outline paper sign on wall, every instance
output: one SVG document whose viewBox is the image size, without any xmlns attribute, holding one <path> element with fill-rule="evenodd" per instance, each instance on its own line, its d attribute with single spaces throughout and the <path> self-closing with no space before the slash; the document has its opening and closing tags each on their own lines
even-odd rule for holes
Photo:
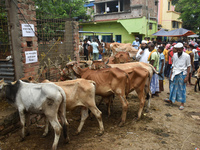
<svg viewBox="0 0 200 150">
<path fill-rule="evenodd" d="M 26 63 L 26 64 L 31 63 L 33 63 L 38 62 L 37 53 L 37 51 L 25 51 Z"/>
<path fill-rule="evenodd" d="M 35 33 L 34 24 L 21 24 L 22 26 L 22 36 L 25 37 L 34 37 L 35 35 L 34 31 Z"/>
</svg>

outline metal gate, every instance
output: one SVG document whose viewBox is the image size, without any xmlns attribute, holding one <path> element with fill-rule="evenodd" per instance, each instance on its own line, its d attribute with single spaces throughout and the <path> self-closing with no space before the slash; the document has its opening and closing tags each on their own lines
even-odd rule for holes
<svg viewBox="0 0 200 150">
<path fill-rule="evenodd" d="M 40 67 L 40 68 L 38 73 L 40 77 L 40 80 L 47 79 L 51 80 L 52 81 L 56 81 L 60 78 L 59 71 L 60 73 L 60 68 L 63 68 L 69 60 L 74 58 L 74 48 L 72 47 L 67 46 L 68 41 L 73 43 L 73 27 L 67 31 L 66 30 L 66 22 L 70 22 L 72 20 L 56 16 L 49 15 L 47 14 L 43 14 L 39 13 L 38 15 L 37 13 L 37 27 L 38 47 Z M 71 34 L 71 40 L 67 41 L 66 38 L 67 34 L 70 30 Z"/>
<path fill-rule="evenodd" d="M 1 0 L 0 3 L 0 79 L 4 78 L 5 81 L 8 82 L 14 81 L 15 77 L 14 68 L 12 57 L 11 42 L 10 29 L 8 17 L 8 13 L 6 9 L 5 0 Z"/>
</svg>

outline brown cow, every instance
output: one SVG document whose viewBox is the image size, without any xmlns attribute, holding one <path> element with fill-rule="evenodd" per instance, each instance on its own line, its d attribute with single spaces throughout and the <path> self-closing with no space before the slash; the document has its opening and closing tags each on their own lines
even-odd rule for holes
<svg viewBox="0 0 200 150">
<path fill-rule="evenodd" d="M 139 101 L 140 99 L 140 107 L 138 113 L 138 120 L 141 116 L 141 114 L 145 104 L 145 95 L 147 95 L 150 93 L 146 93 L 145 88 L 146 81 L 149 79 L 149 74 L 148 70 L 140 67 L 137 67 L 133 68 L 124 70 L 129 76 L 130 80 L 129 93 L 135 90 L 138 95 Z"/>
<path fill-rule="evenodd" d="M 118 52 L 114 57 L 113 63 L 116 64 L 121 63 L 125 63 L 130 62 L 130 57 L 128 52 Z"/>
<path fill-rule="evenodd" d="M 151 64 L 149 64 L 142 62 L 132 62 L 132 63 L 116 64 L 109 64 L 107 65 L 113 68 L 117 68 L 116 67 L 121 69 L 122 70 L 127 71 L 125 70 L 137 67 L 140 67 L 148 70 L 149 74 L 149 76 L 147 80 L 146 81 L 145 88 L 145 92 L 147 95 L 148 103 L 147 110 L 147 112 L 150 107 L 150 98 L 151 92 L 150 87 L 150 83 L 154 73 L 158 74 L 159 75 L 160 75 Z"/>
<path fill-rule="evenodd" d="M 93 51 L 93 47 L 90 45 L 88 45 L 88 56 L 91 61 L 91 59 Z"/>
<path fill-rule="evenodd" d="M 73 80 L 58 82 L 52 82 L 63 89 L 66 95 L 66 110 L 69 111 L 73 110 L 75 107 L 82 106 L 81 113 L 81 121 L 76 133 L 77 134 L 79 134 L 88 116 L 88 108 L 94 114 L 98 121 L 100 130 L 99 133 L 100 135 L 103 134 L 104 130 L 104 128 L 101 115 L 102 114 L 100 110 L 96 107 L 95 98 L 95 82 L 90 80 L 80 79 L 75 79 L 77 80 Z M 44 79 L 43 83 L 47 83 L 51 81 L 45 80 Z"/>
<path fill-rule="evenodd" d="M 110 46 L 112 51 L 112 55 L 114 55 L 121 51 L 126 52 L 128 52 L 130 56 L 131 57 L 135 57 L 138 51 L 138 50 L 132 47 L 131 43 L 120 43 L 114 42 L 116 43 L 111 43 Z"/>
<path fill-rule="evenodd" d="M 105 68 L 110 68 L 110 67 L 106 65 L 108 64 L 116 64 L 130 62 L 130 60 L 129 53 L 125 52 L 119 52 L 114 56 L 112 56 L 108 58 L 103 61 L 102 60 L 86 61 L 84 62 L 90 67 L 92 67 L 89 69 L 93 69 L 95 70 Z"/>
<path fill-rule="evenodd" d="M 150 107 L 150 97 L 151 93 L 150 88 L 150 83 L 154 73 L 158 74 L 159 75 L 160 75 L 151 64 L 149 64 L 142 62 L 132 62 L 132 63 L 116 64 L 108 64 L 105 66 L 106 65 L 100 66 L 98 67 L 101 68 L 107 67 L 116 68 L 120 68 L 122 70 L 127 71 L 125 70 L 137 67 L 141 67 L 148 70 L 149 74 L 149 76 L 147 80 L 146 81 L 145 88 L 145 92 L 147 97 L 148 103 L 147 108 L 147 112 Z"/>
<path fill-rule="evenodd" d="M 112 43 L 105 43 L 105 49 L 108 56 L 111 56 L 111 51 L 110 44 Z"/>
<path fill-rule="evenodd" d="M 126 95 L 127 97 L 128 93 L 135 89 L 138 94 L 140 101 L 140 108 L 138 114 L 138 118 L 140 118 L 144 105 L 145 100 L 144 95 L 144 88 L 146 80 L 148 77 L 148 71 L 140 67 L 140 69 L 130 69 L 125 72 L 120 69 L 116 68 L 108 68 L 100 70 L 91 70 L 88 68 L 82 69 L 78 67 L 76 62 L 71 62 L 67 64 L 67 67 L 70 71 L 69 72 L 73 71 L 76 75 L 83 78 L 92 80 L 96 82 L 96 94 L 106 98 L 109 98 L 115 94 L 118 95 L 121 101 L 122 105 L 122 112 L 121 121 L 119 125 L 120 126 L 121 126 L 125 123 L 127 110 L 128 106 L 128 102 L 126 99 Z M 110 111 L 110 107 L 111 101 L 110 99 L 108 101 L 108 111 Z"/>
<path fill-rule="evenodd" d="M 128 88 L 129 89 L 127 85 L 129 85 L 128 83 L 129 79 L 127 74 L 123 71 L 117 68 L 108 68 L 100 70 L 91 70 L 88 68 L 81 69 L 81 68 L 77 66 L 77 62 L 71 62 L 67 64 L 69 71 L 70 72 L 74 72 L 78 77 L 82 77 L 82 78 L 91 80 L 95 81 L 96 85 L 96 95 L 99 95 L 103 97 L 104 98 L 109 98 L 113 96 L 113 94 L 116 94 L 120 98 L 122 105 L 122 112 L 121 121 L 120 125 L 124 124 L 126 117 L 127 110 L 128 106 L 128 103 L 126 99 L 126 96 L 128 92 Z M 109 105 L 110 103 L 106 104 Z"/>
</svg>

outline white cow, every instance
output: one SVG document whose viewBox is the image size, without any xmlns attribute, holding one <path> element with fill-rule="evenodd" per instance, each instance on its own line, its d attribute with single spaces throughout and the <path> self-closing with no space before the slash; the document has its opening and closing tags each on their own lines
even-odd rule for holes
<svg viewBox="0 0 200 150">
<path fill-rule="evenodd" d="M 44 114 L 48 121 L 47 122 L 49 121 L 53 128 L 55 132 L 54 143 L 53 141 L 52 149 L 55 150 L 57 149 L 57 146 L 60 136 L 63 125 L 63 134 L 66 141 L 67 143 L 69 140 L 67 133 L 67 129 L 68 121 L 67 123 L 65 112 L 66 114 L 66 96 L 64 90 L 61 88 L 52 83 L 37 83 L 39 84 L 31 83 L 27 83 L 20 80 L 13 84 L 10 83 L 6 84 L 3 79 L 0 82 L 0 98 L 5 97 L 8 102 L 12 104 L 18 109 L 21 123 L 22 125 L 22 140 L 24 140 L 25 136 L 25 112 L 29 113 Z M 46 136 L 48 132 L 48 128 L 45 128 L 45 130 L 42 136 Z M 60 117 L 62 123 L 62 127 L 60 124 L 58 120 L 58 116 Z M 29 124 L 29 118 L 28 121 L 28 126 Z"/>
</svg>

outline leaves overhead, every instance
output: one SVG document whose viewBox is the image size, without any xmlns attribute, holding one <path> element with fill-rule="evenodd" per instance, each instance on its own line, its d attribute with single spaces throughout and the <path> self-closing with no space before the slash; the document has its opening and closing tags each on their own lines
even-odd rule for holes
<svg viewBox="0 0 200 150">
<path fill-rule="evenodd" d="M 200 0 L 189 0 L 191 1 L 185 0 L 179 0 L 177 4 L 176 5 L 176 11 L 181 12 L 181 16 L 180 18 L 182 19 L 183 23 L 183 27 L 194 31 L 197 32 L 199 30 L 200 22 L 200 4 L 199 6 Z"/>
<path fill-rule="evenodd" d="M 86 17 L 86 9 L 84 7 L 85 2 L 87 2 L 87 0 L 34 0 L 36 6 L 36 10 L 37 14 L 42 14 L 40 15 L 49 14 L 57 16 L 60 16 L 68 18 L 79 17 L 77 18 L 82 18 Z"/>
</svg>

